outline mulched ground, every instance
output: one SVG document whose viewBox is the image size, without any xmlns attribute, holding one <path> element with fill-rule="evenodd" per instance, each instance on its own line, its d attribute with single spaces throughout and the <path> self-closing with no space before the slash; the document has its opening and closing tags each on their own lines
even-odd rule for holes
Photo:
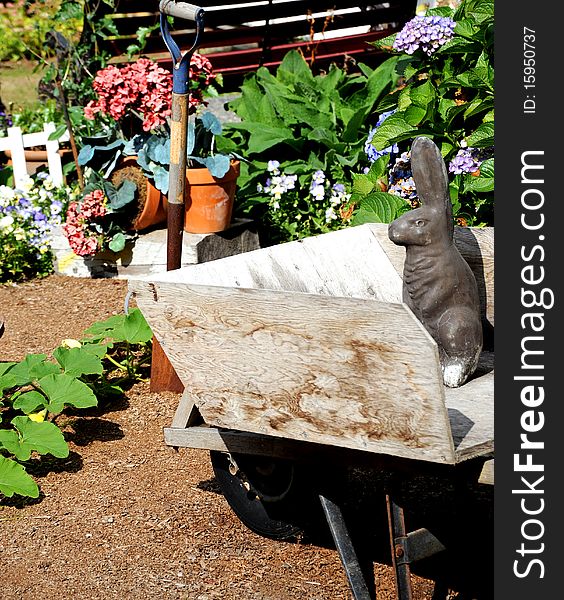
<svg viewBox="0 0 564 600">
<path fill-rule="evenodd" d="M 336 600 L 352 598 L 337 553 L 327 542 L 280 542 L 265 539 L 248 530 L 231 511 L 214 479 L 207 452 L 199 450 L 174 450 L 164 445 L 162 427 L 169 426 L 179 398 L 175 393 L 152 394 L 146 382 L 129 389 L 124 399 L 75 417 L 69 415 L 66 434 L 72 452 L 66 460 L 43 460 L 33 468 L 42 493 L 38 501 L 0 499 L 0 587 L 3 600 L 77 598 L 277 600 Z M 29 352 L 50 352 L 64 338 L 77 338 L 95 321 L 122 311 L 127 284 L 120 280 L 89 280 L 55 276 L 15 286 L 0 286 L 0 312 L 6 323 L 6 332 L 0 340 L 0 360 L 19 360 Z M 440 559 L 437 569 L 427 562 L 428 577 L 438 572 L 451 581 L 461 559 L 464 566 L 461 580 L 483 590 L 478 594 L 444 585 L 433 594 L 433 581 L 414 575 L 414 600 L 488 598 L 491 585 L 491 491 L 482 489 L 478 494 L 466 487 L 437 480 L 429 495 L 441 516 L 426 514 L 430 521 L 452 530 L 449 513 L 462 528 L 462 545 L 469 556 Z M 380 495 L 379 504 L 368 504 L 368 514 L 359 516 L 360 527 L 378 522 L 369 536 L 380 559 L 375 565 L 379 600 L 394 599 L 393 572 L 386 562 L 385 520 Z M 403 491 L 407 502 L 421 503 L 416 491 L 421 482 L 406 484 Z M 476 524 L 486 522 L 485 534 L 476 534 Z M 348 489 L 356 496 L 354 481 Z M 478 540 L 472 548 L 470 533 Z"/>
</svg>

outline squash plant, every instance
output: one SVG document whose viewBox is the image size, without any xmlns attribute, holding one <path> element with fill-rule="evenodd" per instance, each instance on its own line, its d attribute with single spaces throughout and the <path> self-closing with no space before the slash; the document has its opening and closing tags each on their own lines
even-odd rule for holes
<svg viewBox="0 0 564 600">
<path fill-rule="evenodd" d="M 53 361 L 44 354 L 29 354 L 21 361 L 0 363 L 0 493 L 8 497 L 16 494 L 37 498 L 40 491 L 35 481 L 24 469 L 32 454 L 43 455 L 50 454 L 57 458 L 66 458 L 69 453 L 68 445 L 55 419 L 67 408 L 85 409 L 97 406 L 99 396 L 123 392 L 122 384 L 140 379 L 143 365 L 150 359 L 150 341 L 153 334 L 138 308 L 125 315 L 117 315 L 96 323 L 87 330 L 83 341 L 66 340 L 52 352 Z M 117 369 L 118 377 L 109 375 Z"/>
</svg>

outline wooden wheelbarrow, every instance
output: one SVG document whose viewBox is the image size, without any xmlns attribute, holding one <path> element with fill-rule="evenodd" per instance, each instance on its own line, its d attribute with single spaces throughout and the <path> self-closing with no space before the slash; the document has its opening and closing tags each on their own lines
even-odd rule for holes
<svg viewBox="0 0 564 600">
<path fill-rule="evenodd" d="M 129 283 L 138 305 L 185 387 L 173 424 L 163 432 L 168 446 L 211 449 L 215 473 L 231 506 L 250 528 L 275 538 L 295 531 L 278 515 L 271 519 L 267 508 L 287 501 L 293 471 L 289 466 L 312 454 L 330 452 L 350 460 L 363 456 L 420 464 L 453 465 L 493 454 L 493 352 L 484 352 L 475 376 L 459 389 L 444 388 L 436 344 L 401 299 L 404 250 L 389 242 L 386 225 L 368 224 L 172 271 Z M 411 598 L 409 564 L 444 547 L 426 530 L 406 533 L 402 509 L 389 496 L 388 501 L 393 560 L 399 599 Z M 494 323 L 493 284 L 493 229 L 457 229 L 454 240 L 477 277 L 486 335 Z M 363 572 L 337 502 L 322 491 L 318 494 L 355 598 L 374 598 L 373 588 Z M 493 483 L 486 468 L 482 481 Z"/>
</svg>

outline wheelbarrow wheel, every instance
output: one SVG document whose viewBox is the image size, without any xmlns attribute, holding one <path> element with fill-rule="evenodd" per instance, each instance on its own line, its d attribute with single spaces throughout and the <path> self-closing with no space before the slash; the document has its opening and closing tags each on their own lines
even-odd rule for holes
<svg viewBox="0 0 564 600">
<path fill-rule="evenodd" d="M 278 540 L 302 537 L 312 516 L 313 508 L 317 506 L 315 502 L 315 496 L 307 482 L 303 467 L 291 461 L 252 455 L 233 455 L 216 451 L 210 451 L 210 457 L 216 479 L 228 504 L 242 522 L 251 530 L 265 537 Z"/>
</svg>

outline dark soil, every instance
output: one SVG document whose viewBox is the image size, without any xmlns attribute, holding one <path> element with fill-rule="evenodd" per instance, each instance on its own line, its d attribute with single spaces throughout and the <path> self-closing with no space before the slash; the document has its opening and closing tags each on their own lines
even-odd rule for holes
<svg viewBox="0 0 564 600">
<path fill-rule="evenodd" d="M 244 526 L 229 508 L 214 478 L 207 451 L 187 449 L 177 451 L 164 445 L 162 429 L 170 424 L 180 396 L 173 393 L 151 393 L 147 382 L 133 386 L 124 398 L 83 414 L 68 415 L 65 430 L 72 451 L 66 460 L 42 459 L 31 469 L 42 489 L 39 500 L 0 499 L 0 587 L 3 600 L 128 598 L 133 599 L 334 600 L 352 598 L 341 563 L 326 536 L 292 542 L 273 541 L 256 535 Z M 447 554 L 433 563 L 427 561 L 416 571 L 430 579 L 413 575 L 414 600 L 487 597 L 491 578 L 491 492 L 473 490 L 449 480 L 433 479 L 434 485 L 405 476 L 398 488 L 406 505 L 416 508 L 412 522 L 433 523 L 456 541 L 454 522 L 459 525 L 465 555 Z M 122 311 L 128 284 L 120 280 L 91 280 L 54 276 L 15 286 L 0 286 L 0 311 L 7 327 L 0 341 L 0 360 L 19 360 L 30 352 L 51 352 L 63 338 L 78 338 L 91 323 Z M 393 572 L 389 565 L 384 500 L 376 482 L 383 474 L 352 470 L 340 491 L 356 500 L 363 498 L 353 520 L 377 558 L 375 565 L 379 600 L 395 598 Z M 487 590 L 475 596 L 462 591 L 467 584 Z M 418 490 L 427 489 L 427 512 L 422 507 Z M 434 589 L 438 572 L 445 582 Z M 326 464 L 339 482 L 337 469 Z M 485 535 L 475 531 L 485 523 Z"/>
</svg>

